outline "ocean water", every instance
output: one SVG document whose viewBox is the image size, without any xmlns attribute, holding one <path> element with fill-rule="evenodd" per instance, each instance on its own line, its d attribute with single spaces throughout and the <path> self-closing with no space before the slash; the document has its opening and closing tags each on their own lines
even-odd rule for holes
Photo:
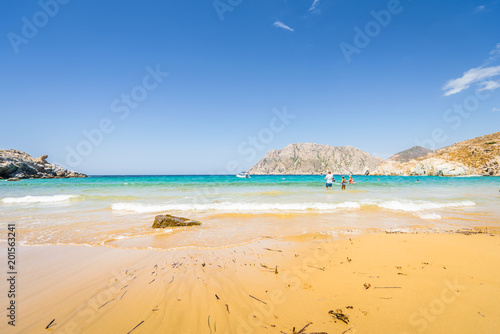
<svg viewBox="0 0 500 334">
<path fill-rule="evenodd" d="M 32 246 L 55 245 L 76 245 L 130 248 L 151 248 L 172 249 L 184 247 L 223 247 L 246 243 L 261 238 L 282 238 L 307 233 L 344 234 L 376 229 L 402 231 L 417 229 L 442 231 L 481 226 L 497 230 L 500 225 L 500 177 L 430 177 L 354 176 L 355 182 L 342 191 L 337 177 L 332 190 L 325 190 L 323 176 L 252 176 L 249 180 L 230 176 L 97 176 L 81 179 L 23 180 L 19 182 L 0 181 L 0 223 L 16 223 L 18 243 Z M 204 224 L 200 227 L 151 229 L 155 215 L 164 213 L 196 219 Z"/>
</svg>

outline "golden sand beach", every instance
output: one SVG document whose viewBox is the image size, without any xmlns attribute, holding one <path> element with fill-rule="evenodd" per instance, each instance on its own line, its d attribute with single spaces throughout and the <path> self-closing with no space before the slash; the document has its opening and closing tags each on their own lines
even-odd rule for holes
<svg viewBox="0 0 500 334">
<path fill-rule="evenodd" d="M 500 328 L 500 236 L 495 233 L 466 234 L 456 233 L 385 233 L 381 231 L 360 236 L 344 235 L 336 238 L 318 234 L 308 234 L 282 239 L 264 239 L 237 247 L 213 249 L 183 249 L 171 251 L 119 249 L 115 248 L 70 246 L 19 247 L 20 270 L 18 290 L 23 294 L 18 307 L 17 333 L 240 333 L 499 333 Z"/>
</svg>

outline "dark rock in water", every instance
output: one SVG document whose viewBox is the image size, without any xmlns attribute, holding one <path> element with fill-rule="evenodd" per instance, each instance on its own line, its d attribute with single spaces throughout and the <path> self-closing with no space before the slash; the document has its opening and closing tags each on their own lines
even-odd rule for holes
<svg viewBox="0 0 500 334">
<path fill-rule="evenodd" d="M 20 179 L 16 177 L 12 177 L 14 178 L 10 178 L 6 181 L 20 181 Z"/>
<path fill-rule="evenodd" d="M 157 215 L 154 222 L 152 226 L 154 228 L 164 228 L 169 227 L 186 226 L 201 225 L 200 221 L 192 220 L 187 218 L 171 216 L 172 215 Z"/>
</svg>

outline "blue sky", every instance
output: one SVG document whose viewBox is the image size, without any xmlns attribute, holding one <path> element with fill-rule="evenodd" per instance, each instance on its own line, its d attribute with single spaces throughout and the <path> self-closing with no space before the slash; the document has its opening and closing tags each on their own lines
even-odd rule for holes
<svg viewBox="0 0 500 334">
<path fill-rule="evenodd" d="M 500 122 L 500 1 L 402 1 L 320 0 L 281 1 L 275 0 L 159 1 L 27 1 L 3 1 L 0 5 L 1 60 L 0 65 L 0 101 L 1 119 L 0 148 L 22 150 L 34 156 L 49 154 L 49 161 L 90 174 L 181 174 L 230 173 L 245 170 L 264 156 L 267 151 L 298 142 L 311 142 L 336 146 L 351 145 L 383 158 L 418 144 L 433 148 L 498 131 Z"/>
</svg>

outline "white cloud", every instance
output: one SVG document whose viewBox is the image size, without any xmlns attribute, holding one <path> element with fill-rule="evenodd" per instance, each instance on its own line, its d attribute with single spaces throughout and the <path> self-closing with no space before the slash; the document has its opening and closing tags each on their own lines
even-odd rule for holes
<svg viewBox="0 0 500 334">
<path fill-rule="evenodd" d="M 280 21 L 275 21 L 273 25 L 280 28 L 293 32 L 294 30 L 294 29 L 286 25 Z"/>
<path fill-rule="evenodd" d="M 494 49 L 489 52 L 489 57 L 484 61 L 482 65 L 464 72 L 463 76 L 459 78 L 450 80 L 444 85 L 442 89 L 445 90 L 444 96 L 452 95 L 460 92 L 468 88 L 473 84 L 480 86 L 479 91 L 492 90 L 500 88 L 500 81 L 491 79 L 499 75 L 500 75 L 500 66 L 487 66 L 500 58 L 500 43 L 497 43 Z"/>
<path fill-rule="evenodd" d="M 500 111 L 500 108 L 495 108 L 495 106 L 492 110 L 492 112 L 496 112 Z"/>
<path fill-rule="evenodd" d="M 446 92 L 443 94 L 446 96 L 452 95 L 460 92 L 470 87 L 471 84 L 480 82 L 493 77 L 500 75 L 500 66 L 488 67 L 483 67 L 479 67 L 470 69 L 464 73 L 462 77 L 448 81 L 443 88 Z M 487 81 L 490 82 L 495 82 L 493 81 Z"/>
<path fill-rule="evenodd" d="M 314 0 L 311 6 L 308 11 L 315 13 L 319 13 L 319 10 L 317 8 L 319 5 L 320 0 Z"/>
<path fill-rule="evenodd" d="M 483 5 L 479 5 L 481 6 L 476 7 L 474 11 L 477 13 L 485 9 L 485 6 Z"/>
<path fill-rule="evenodd" d="M 492 50 L 489 53 L 489 57 L 487 61 L 485 62 L 488 64 L 494 61 L 499 58 L 500 58 L 500 43 L 497 43 L 496 47 Z"/>
<path fill-rule="evenodd" d="M 479 84 L 484 86 L 480 88 L 479 91 L 489 90 L 493 90 L 499 88 L 500 86 L 500 82 L 494 81 L 484 81 Z"/>
</svg>

